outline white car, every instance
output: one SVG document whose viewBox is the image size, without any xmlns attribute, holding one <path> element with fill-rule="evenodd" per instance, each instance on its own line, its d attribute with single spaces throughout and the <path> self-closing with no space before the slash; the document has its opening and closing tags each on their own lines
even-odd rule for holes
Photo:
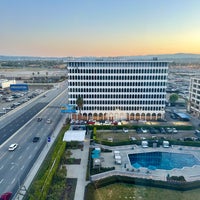
<svg viewBox="0 0 200 200">
<path fill-rule="evenodd" d="M 8 150 L 10 151 L 14 151 L 18 146 L 18 145 L 19 144 L 15 143 L 10 145 Z"/>
<path fill-rule="evenodd" d="M 132 141 L 136 141 L 137 139 L 134 137 L 130 137 L 131 142 Z"/>
<path fill-rule="evenodd" d="M 176 128 L 172 128 L 172 132 L 174 133 L 178 133 L 177 129 Z"/>
<path fill-rule="evenodd" d="M 124 128 L 123 127 L 123 132 L 126 133 L 128 133 L 128 129 Z"/>
<path fill-rule="evenodd" d="M 47 119 L 46 123 L 49 124 L 53 123 L 52 122 L 52 120 L 51 119 Z"/>
<path fill-rule="evenodd" d="M 148 130 L 144 128 L 141 128 L 142 133 L 148 133 Z"/>
</svg>

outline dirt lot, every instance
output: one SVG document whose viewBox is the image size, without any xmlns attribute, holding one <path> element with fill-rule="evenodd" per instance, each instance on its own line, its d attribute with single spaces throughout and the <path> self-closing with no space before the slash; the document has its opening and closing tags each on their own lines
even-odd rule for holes
<svg viewBox="0 0 200 200">
<path fill-rule="evenodd" d="M 118 130 L 112 131 L 97 131 L 97 138 L 101 140 L 108 141 L 108 138 L 113 138 L 113 142 L 121 141 L 125 141 L 130 140 L 131 137 L 133 137 L 138 140 L 147 139 L 157 139 L 164 138 L 170 140 L 176 139 L 174 140 L 180 139 L 180 140 L 185 138 L 188 137 L 192 137 L 196 138 L 198 137 L 194 134 L 194 130 L 189 131 L 185 131 L 179 130 L 178 133 L 167 134 L 155 134 L 145 133 L 141 134 L 140 132 L 139 134 L 135 131 L 137 130 L 129 130 L 128 133 L 124 133 L 122 130 Z"/>
</svg>

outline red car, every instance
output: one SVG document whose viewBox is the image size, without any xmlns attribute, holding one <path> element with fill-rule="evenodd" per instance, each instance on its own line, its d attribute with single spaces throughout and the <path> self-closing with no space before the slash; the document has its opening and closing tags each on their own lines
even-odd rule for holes
<svg viewBox="0 0 200 200">
<path fill-rule="evenodd" d="M 94 121 L 88 121 L 87 124 L 92 125 L 96 124 L 95 123 Z"/>
<path fill-rule="evenodd" d="M 2 194 L 0 198 L 0 200 L 10 200 L 11 199 L 12 193 L 10 192 L 5 192 L 7 193 Z"/>
<path fill-rule="evenodd" d="M 116 121 L 112 121 L 111 124 L 116 125 L 118 125 L 118 122 Z"/>
</svg>

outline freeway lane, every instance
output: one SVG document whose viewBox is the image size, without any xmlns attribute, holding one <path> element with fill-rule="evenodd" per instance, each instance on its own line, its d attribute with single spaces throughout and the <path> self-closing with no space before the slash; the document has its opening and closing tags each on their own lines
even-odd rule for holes
<svg viewBox="0 0 200 200">
<path fill-rule="evenodd" d="M 14 119 L 8 124 L 2 128 L 0 130 L 1 135 L 0 136 L 0 145 L 2 144 L 9 138 L 19 129 L 31 119 L 43 108 L 48 104 L 46 103 L 38 103 L 31 108 L 30 108 L 28 112 L 26 112 L 21 115 L 16 119 Z"/>
<path fill-rule="evenodd" d="M 47 94 L 47 98 L 39 99 L 35 105 L 43 105 L 43 102 L 46 106 L 48 101 L 54 100 L 39 113 L 36 115 L 42 118 L 42 121 L 38 122 L 37 118 L 33 117 L 27 124 L 16 133 L 7 141 L 1 146 L 0 151 L 0 194 L 5 192 L 10 191 L 14 193 L 18 190 L 19 184 L 22 185 L 24 180 L 43 148 L 45 148 L 47 144 L 47 136 L 53 136 L 54 131 L 58 123 L 64 116 L 64 118 L 67 116 L 60 113 L 60 107 L 63 103 L 67 103 L 67 90 L 52 90 Z M 14 142 L 18 143 L 19 147 L 13 152 L 8 152 L 8 146 Z M 33 110 L 34 106 L 30 106 L 30 109 L 26 110 L 25 114 L 30 118 L 30 116 L 34 116 L 35 111 Z M 40 140 L 36 143 L 33 143 L 32 140 L 34 136 L 39 136 Z M 48 118 L 52 119 L 52 124 L 47 124 L 46 121 Z M 20 116 L 17 118 L 21 120 Z M 10 124 L 8 123 L 4 128 Z"/>
</svg>

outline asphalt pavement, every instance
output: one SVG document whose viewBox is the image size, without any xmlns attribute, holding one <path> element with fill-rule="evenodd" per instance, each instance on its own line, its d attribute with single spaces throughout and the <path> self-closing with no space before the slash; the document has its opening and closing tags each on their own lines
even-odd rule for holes
<svg viewBox="0 0 200 200">
<path fill-rule="evenodd" d="M 51 134 L 55 137 L 52 137 L 50 142 L 46 143 L 45 147 L 44 147 L 35 163 L 34 164 L 26 178 L 23 184 L 21 184 L 21 189 L 19 193 L 15 196 L 14 195 L 13 200 L 22 200 L 24 195 L 25 195 L 27 189 L 28 189 L 32 182 L 39 169 L 42 164 L 43 161 L 48 153 L 48 152 L 53 144 L 55 140 L 55 139 L 58 135 L 65 122 L 67 116 L 65 115 L 64 114 L 62 118 L 56 127 L 53 134 Z"/>
</svg>

